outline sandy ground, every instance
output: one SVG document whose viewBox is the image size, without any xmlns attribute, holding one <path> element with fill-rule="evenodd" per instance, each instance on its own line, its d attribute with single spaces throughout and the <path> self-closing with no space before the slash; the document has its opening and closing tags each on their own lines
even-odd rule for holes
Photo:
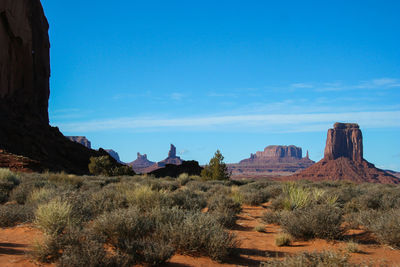
<svg viewBox="0 0 400 267">
<path fill-rule="evenodd" d="M 305 242 L 295 242 L 291 247 L 277 247 L 275 244 L 275 236 L 280 232 L 280 228 L 275 225 L 265 225 L 265 232 L 257 232 L 253 230 L 255 226 L 262 224 L 260 217 L 267 207 L 263 206 L 253 207 L 248 206 L 244 206 L 237 222 L 237 226 L 233 231 L 240 242 L 240 247 L 235 250 L 235 255 L 223 264 L 215 262 L 208 258 L 204 257 L 193 257 L 181 255 L 174 255 L 165 266 L 254 266 L 258 266 L 261 262 L 278 258 L 278 259 L 304 251 L 320 251 L 325 250 L 344 251 L 346 246 L 346 242 L 339 241 L 333 242 L 328 242 L 324 240 L 314 240 Z M 16 227 L 0 229 L 0 267 L 8 267 L 55 266 L 53 265 L 36 263 L 30 259 L 28 254 L 34 241 L 42 237 L 40 231 L 28 225 L 24 225 Z M 354 238 L 360 243 L 359 248 L 362 253 L 351 253 L 352 260 L 359 263 L 368 262 L 373 262 L 378 266 L 382 264 L 389 266 L 400 266 L 400 251 L 392 249 L 389 247 L 379 245 L 368 235 L 362 231 L 353 231 L 348 233 L 348 237 Z"/>
</svg>

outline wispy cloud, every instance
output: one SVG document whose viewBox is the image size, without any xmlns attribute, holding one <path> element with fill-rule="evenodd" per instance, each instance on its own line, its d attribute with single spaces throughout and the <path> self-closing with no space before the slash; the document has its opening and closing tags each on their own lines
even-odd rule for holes
<svg viewBox="0 0 400 267">
<path fill-rule="evenodd" d="M 378 111 L 374 112 L 333 113 L 316 113 L 294 114 L 264 114 L 242 115 L 212 116 L 203 116 L 167 118 L 151 117 L 130 117 L 70 123 L 65 123 L 57 125 L 65 132 L 86 132 L 130 129 L 141 130 L 161 131 L 165 130 L 212 131 L 223 131 L 228 130 L 247 131 L 251 131 L 290 132 L 307 132 L 324 131 L 336 121 L 352 122 L 356 122 L 360 124 L 362 128 L 375 128 L 400 127 L 400 111 Z"/>
<path fill-rule="evenodd" d="M 312 84 L 308 83 L 296 83 L 289 85 L 294 88 L 313 88 L 314 86 Z"/>
<path fill-rule="evenodd" d="M 359 90 L 366 90 L 389 89 L 397 87 L 400 87 L 400 80 L 392 78 L 381 78 L 375 79 L 365 81 L 361 81 L 356 84 L 345 84 L 341 82 L 327 83 L 321 84 L 315 86 L 315 91 L 320 92 L 338 91 Z"/>
<path fill-rule="evenodd" d="M 171 94 L 170 97 L 172 99 L 177 101 L 182 100 L 182 99 L 184 96 L 184 94 L 175 92 Z"/>
</svg>

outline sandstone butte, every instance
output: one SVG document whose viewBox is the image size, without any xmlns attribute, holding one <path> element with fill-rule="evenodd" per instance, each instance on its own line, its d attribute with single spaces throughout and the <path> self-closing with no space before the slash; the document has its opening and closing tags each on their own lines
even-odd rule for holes
<svg viewBox="0 0 400 267">
<path fill-rule="evenodd" d="M 143 173 L 143 170 L 155 164 L 155 162 L 149 161 L 146 154 L 143 155 L 139 153 L 137 153 L 137 158 L 136 160 L 129 163 L 127 165 L 132 167 L 135 172 L 139 173 Z"/>
<path fill-rule="evenodd" d="M 352 123 L 335 123 L 333 129 L 328 130 L 326 145 L 324 153 L 324 158 L 315 164 L 299 173 L 287 177 L 288 180 L 309 180 L 313 181 L 334 180 L 347 180 L 359 183 L 366 182 L 377 183 L 396 184 L 400 184 L 400 179 L 376 167 L 363 158 L 363 140 L 362 133 L 358 124 Z"/>
<path fill-rule="evenodd" d="M 170 149 L 168 153 L 168 157 L 163 160 L 153 164 L 145 168 L 140 169 L 140 170 L 134 166 L 133 167 L 134 171 L 135 169 L 139 170 L 136 172 L 145 173 L 149 173 L 161 168 L 164 168 L 167 164 L 176 165 L 181 165 L 183 161 L 182 160 L 180 157 L 176 156 L 176 148 L 172 143 L 170 146 Z M 128 164 L 132 166 L 132 163 Z"/>
<path fill-rule="evenodd" d="M 50 91 L 49 85 L 50 69 L 50 59 L 49 52 L 50 46 L 48 32 L 49 26 L 42 7 L 40 0 L 0 0 L 0 120 L 1 124 L 0 133 L 0 167 L 7 167 L 17 171 L 41 171 L 45 170 L 58 171 L 65 171 L 70 173 L 83 174 L 88 172 L 88 165 L 90 156 L 97 156 L 106 155 L 105 151 L 95 151 L 73 142 L 64 137 L 58 128 L 49 126 L 48 103 Z"/>
<path fill-rule="evenodd" d="M 266 147 L 263 152 L 262 150 L 250 155 L 250 158 L 243 160 L 236 164 L 228 164 L 228 167 L 234 178 L 240 178 L 250 176 L 256 178 L 258 177 L 275 175 L 279 173 L 292 173 L 310 167 L 315 161 L 309 160 L 308 151 L 306 157 L 302 157 L 302 148 L 293 145 L 289 146 L 272 145 Z"/>
</svg>

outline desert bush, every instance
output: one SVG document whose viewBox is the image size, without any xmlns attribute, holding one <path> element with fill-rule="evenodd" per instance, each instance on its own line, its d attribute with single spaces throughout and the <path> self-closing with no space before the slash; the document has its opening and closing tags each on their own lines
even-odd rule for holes
<svg viewBox="0 0 400 267">
<path fill-rule="evenodd" d="M 143 244 L 141 260 L 142 261 L 153 266 L 158 266 L 163 263 L 164 263 L 174 255 L 175 249 L 167 242 L 160 242 L 148 241 Z"/>
<path fill-rule="evenodd" d="M 71 205 L 64 201 L 56 200 L 52 200 L 50 203 L 44 204 L 39 205 L 35 213 L 35 218 L 34 223 L 48 235 L 57 235 L 61 234 L 66 227 L 72 223 L 71 218 L 71 212 L 72 210 Z"/>
<path fill-rule="evenodd" d="M 10 194 L 10 200 L 14 200 L 15 201 L 19 204 L 24 205 L 27 200 L 27 199 L 31 193 L 35 188 L 35 184 L 33 183 L 21 183 L 21 184 L 13 189 Z"/>
<path fill-rule="evenodd" d="M 61 241 L 59 237 L 55 235 L 45 235 L 43 241 L 34 241 L 32 248 L 31 255 L 37 260 L 41 262 L 45 262 L 48 263 L 53 262 L 59 259 L 62 254 L 61 252 L 62 248 L 62 243 L 59 241 Z"/>
<path fill-rule="evenodd" d="M 187 183 L 185 187 L 190 190 L 194 192 L 207 192 L 211 187 L 212 189 L 212 185 L 205 182 L 201 182 L 196 180 L 192 180 Z"/>
<path fill-rule="evenodd" d="M 30 206 L 12 204 L 10 205 L 0 205 L 0 227 L 11 227 L 16 225 L 20 223 L 30 222 L 33 218 L 33 208 Z"/>
<path fill-rule="evenodd" d="M 364 225 L 367 229 L 375 234 L 378 239 L 380 243 L 392 246 L 396 248 L 400 248 L 400 209 L 393 209 L 386 211 L 377 211 L 371 210 L 362 212 L 360 215 L 360 224 Z"/>
<path fill-rule="evenodd" d="M 128 205 L 125 195 L 112 184 L 102 188 L 101 190 L 92 194 L 88 201 L 87 206 L 90 211 L 91 209 L 91 216 L 94 217 L 103 213 L 112 211 L 121 208 L 126 208 Z"/>
<path fill-rule="evenodd" d="M 185 186 L 191 179 L 187 173 L 182 173 L 182 175 L 181 173 L 177 179 L 178 183 L 182 186 Z"/>
<path fill-rule="evenodd" d="M 171 243 L 180 253 L 192 255 L 203 255 L 219 261 L 227 257 L 237 245 L 237 242 L 234 235 L 224 230 L 224 229 L 216 220 L 213 216 L 205 213 L 197 212 L 188 212 L 186 215 L 182 225 L 176 225 L 174 231 L 170 233 L 169 237 L 171 241 Z"/>
<path fill-rule="evenodd" d="M 205 198 L 202 194 L 194 192 L 188 189 L 182 189 L 184 190 L 179 190 L 174 192 L 170 194 L 165 198 L 164 199 L 164 203 L 162 204 L 168 207 L 178 207 L 182 209 L 187 210 L 199 211 L 207 206 L 207 202 Z"/>
<path fill-rule="evenodd" d="M 19 182 L 18 176 L 17 174 L 13 172 L 8 169 L 0 168 L 0 183 L 10 183 L 15 186 L 16 185 L 18 185 L 20 181 Z"/>
<path fill-rule="evenodd" d="M 260 225 L 256 225 L 253 230 L 257 232 L 265 232 L 265 225 L 261 224 Z"/>
<path fill-rule="evenodd" d="M 220 151 L 218 150 L 214 153 L 214 157 L 210 160 L 209 164 L 205 166 L 201 173 L 201 177 L 205 180 L 229 180 L 231 174 L 229 172 L 227 167 L 225 163 L 223 162 L 224 158 Z"/>
<path fill-rule="evenodd" d="M 162 192 L 157 191 L 153 190 L 150 186 L 140 186 L 130 189 L 126 190 L 124 193 L 127 201 L 130 206 L 134 206 L 140 209 L 140 210 L 147 211 L 159 206 L 164 196 L 164 193 Z"/>
<path fill-rule="evenodd" d="M 305 266 L 310 267 L 352 267 L 365 266 L 364 264 L 362 265 L 351 263 L 349 255 L 344 255 L 329 251 L 325 251 L 323 252 L 305 252 L 292 256 L 287 257 L 282 260 L 272 260 L 267 262 L 263 262 L 260 266 L 267 267 L 301 267 Z"/>
<path fill-rule="evenodd" d="M 347 242 L 346 245 L 345 250 L 350 253 L 360 253 L 361 251 L 359 247 L 359 244 L 357 242 L 350 240 L 352 241 Z"/>
<path fill-rule="evenodd" d="M 208 210 L 210 214 L 216 218 L 219 223 L 226 227 L 231 227 L 235 225 L 237 217 L 241 210 L 241 205 L 233 200 L 233 199 L 228 197 L 223 194 L 217 194 L 219 195 L 214 195 L 209 199 L 208 204 Z"/>
<path fill-rule="evenodd" d="M 267 211 L 262 214 L 261 218 L 265 223 L 270 224 L 280 224 L 281 214 L 279 211 Z"/>
<path fill-rule="evenodd" d="M 32 191 L 31 192 L 28 197 L 26 201 L 27 203 L 34 204 L 46 203 L 48 202 L 55 197 L 57 193 L 55 189 L 53 188 L 45 187 L 41 187 L 43 188 L 37 188 Z"/>
<path fill-rule="evenodd" d="M 110 157 L 111 156 L 101 156 L 99 157 L 92 157 L 91 156 L 89 166 L 88 164 L 89 172 L 93 175 L 115 176 L 123 176 L 125 175 L 130 176 L 135 175 L 135 174 L 132 168 L 128 166 L 118 166 L 114 163 L 112 161 Z"/>
<path fill-rule="evenodd" d="M 276 236 L 275 241 L 276 246 L 280 247 L 285 246 L 290 246 L 292 242 L 292 236 L 286 233 L 281 233 Z"/>
<path fill-rule="evenodd" d="M 5 203 L 8 199 L 9 194 L 13 188 L 19 184 L 20 182 L 16 174 L 12 172 L 8 169 L 4 169 L 0 168 L 0 203 Z"/>
<path fill-rule="evenodd" d="M 292 182 L 291 182 L 284 184 L 283 189 L 284 197 L 283 202 L 282 204 L 284 209 L 289 211 L 304 208 L 310 205 L 312 201 L 312 196 L 309 190 L 306 189 Z"/>
<path fill-rule="evenodd" d="M 75 175 L 68 174 L 64 172 L 59 172 L 61 173 L 45 173 L 44 176 L 45 177 L 52 183 L 64 185 L 69 185 L 73 187 L 78 188 L 82 186 L 83 182 L 83 178 Z"/>
<path fill-rule="evenodd" d="M 340 209 L 327 205 L 318 205 L 310 207 L 296 210 L 290 212 L 282 213 L 281 220 L 281 226 L 284 230 L 286 232 L 290 234 L 295 238 L 308 240 L 312 238 L 335 239 L 342 237 L 343 231 L 341 225 L 343 221 L 343 216 Z"/>
</svg>

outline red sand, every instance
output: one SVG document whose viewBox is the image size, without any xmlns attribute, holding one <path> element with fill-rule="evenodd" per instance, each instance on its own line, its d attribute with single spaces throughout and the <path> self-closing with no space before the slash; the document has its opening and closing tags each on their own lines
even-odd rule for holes
<svg viewBox="0 0 400 267">
<path fill-rule="evenodd" d="M 275 244 L 275 237 L 280 231 L 279 226 L 273 225 L 266 225 L 265 232 L 256 232 L 253 228 L 258 225 L 262 224 L 260 217 L 267 208 L 263 206 L 252 207 L 248 206 L 244 206 L 242 212 L 239 216 L 238 225 L 232 232 L 236 234 L 240 242 L 240 246 L 233 257 L 223 264 L 213 261 L 206 257 L 195 257 L 180 255 L 174 255 L 165 266 L 254 266 L 258 266 L 261 262 L 279 258 L 278 259 L 304 251 L 309 251 L 309 252 L 326 250 L 345 251 L 346 243 L 341 241 L 331 242 L 317 239 L 311 241 L 295 242 L 291 247 L 277 247 Z M 21 267 L 44 266 L 49 267 L 54 265 L 36 263 L 25 254 L 30 251 L 30 246 L 38 239 L 43 238 L 40 231 L 27 225 L 4 229 L 0 229 L 0 267 Z M 388 266 L 400 266 L 400 250 L 391 249 L 390 247 L 378 245 L 371 237 L 361 230 L 354 230 L 347 233 L 360 243 L 359 248 L 362 253 L 351 253 L 352 260 L 359 263 L 368 262 L 373 262 L 378 266 L 383 263 Z"/>
</svg>

